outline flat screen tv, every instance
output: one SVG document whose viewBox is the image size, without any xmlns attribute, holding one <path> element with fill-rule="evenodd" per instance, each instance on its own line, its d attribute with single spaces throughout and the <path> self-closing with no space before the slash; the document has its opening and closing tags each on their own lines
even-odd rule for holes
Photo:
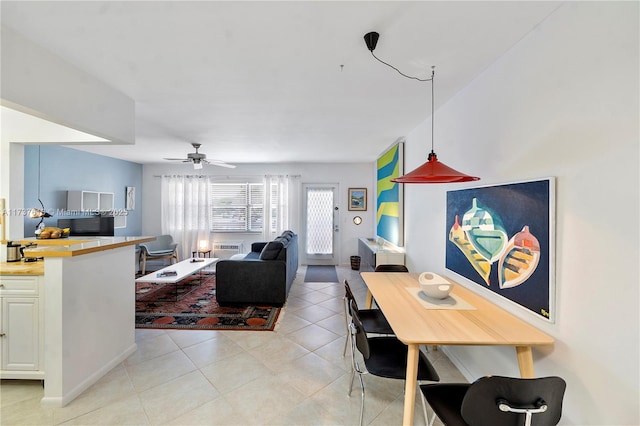
<svg viewBox="0 0 640 426">
<path fill-rule="evenodd" d="M 57 224 L 58 228 L 70 228 L 70 236 L 114 236 L 114 216 L 94 216 L 96 217 L 80 218 L 58 219 Z"/>
</svg>

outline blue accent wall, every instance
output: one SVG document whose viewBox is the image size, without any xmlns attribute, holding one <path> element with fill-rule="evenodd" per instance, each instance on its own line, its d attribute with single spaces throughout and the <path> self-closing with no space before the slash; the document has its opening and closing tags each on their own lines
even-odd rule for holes
<svg viewBox="0 0 640 426">
<path fill-rule="evenodd" d="M 141 196 L 142 192 L 142 164 L 135 163 L 55 145 L 26 145 L 24 152 L 24 203 L 26 208 L 40 207 L 38 200 L 38 155 L 40 147 L 40 198 L 45 208 L 53 217 L 44 219 L 45 226 L 56 226 L 58 218 L 87 217 L 80 214 L 67 214 L 67 190 L 81 190 L 114 193 L 114 210 L 125 213 L 126 186 L 132 186 L 136 188 L 135 210 L 127 211 L 126 228 L 115 228 L 115 236 L 130 236 L 142 234 Z M 24 221 L 24 237 L 32 237 L 40 219 L 32 219 L 27 216 Z"/>
</svg>

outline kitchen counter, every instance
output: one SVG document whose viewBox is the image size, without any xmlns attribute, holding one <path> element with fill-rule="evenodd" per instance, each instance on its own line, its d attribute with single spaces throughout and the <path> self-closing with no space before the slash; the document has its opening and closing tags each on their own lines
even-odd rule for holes
<svg viewBox="0 0 640 426">
<path fill-rule="evenodd" d="M 40 260 L 36 262 L 24 262 L 23 260 L 19 262 L 0 262 L 0 275 L 44 275 L 44 262 Z"/>
<path fill-rule="evenodd" d="M 23 245 L 27 245 L 33 243 L 37 244 L 37 247 L 24 249 L 24 253 L 25 257 L 69 257 L 82 255 L 132 245 L 138 244 L 154 240 L 156 237 L 74 237 L 54 239 L 40 239 L 32 238 L 24 239 L 19 242 Z"/>
<path fill-rule="evenodd" d="M 135 275 L 137 267 L 134 245 L 156 239 L 154 237 L 137 236 L 133 237 L 82 237 L 54 239 L 27 238 L 19 242 L 24 246 L 34 242 L 38 247 L 24 247 L 24 257 L 45 258 L 33 263 L 33 268 L 44 268 L 43 283 L 39 301 L 43 305 L 44 343 L 44 395 L 40 404 L 45 407 L 63 407 L 78 396 L 111 370 L 119 365 L 137 350 L 135 339 Z M 18 271 L 32 263 L 16 262 L 16 265 L 6 265 L 7 270 Z"/>
</svg>

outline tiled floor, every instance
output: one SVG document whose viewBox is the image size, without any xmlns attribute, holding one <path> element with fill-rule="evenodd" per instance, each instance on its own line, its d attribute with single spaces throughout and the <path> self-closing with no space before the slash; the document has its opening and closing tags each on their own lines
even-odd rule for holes
<svg viewBox="0 0 640 426">
<path fill-rule="evenodd" d="M 0 391 L 1 402 L 0 425 L 54 425 L 65 424 L 88 425 L 146 425 L 357 425 L 359 417 L 360 395 L 357 379 L 351 398 L 347 394 L 350 377 L 350 358 L 342 356 L 346 332 L 342 301 L 344 290 L 342 283 L 304 283 L 304 265 L 299 270 L 285 307 L 274 332 L 151 330 L 136 330 L 138 351 L 64 408 L 42 409 L 39 402 L 43 392 L 41 382 L 3 380 Z M 396 425 L 401 423 L 403 406 L 403 382 L 366 375 L 365 423 L 371 425 Z M 443 381 L 466 381 L 441 351 L 431 351 L 429 356 Z M 348 279 L 359 302 L 364 302 L 366 290 L 358 272 L 345 267 L 338 267 L 339 280 Z M 416 401 L 415 424 L 423 424 L 420 401 Z"/>
</svg>

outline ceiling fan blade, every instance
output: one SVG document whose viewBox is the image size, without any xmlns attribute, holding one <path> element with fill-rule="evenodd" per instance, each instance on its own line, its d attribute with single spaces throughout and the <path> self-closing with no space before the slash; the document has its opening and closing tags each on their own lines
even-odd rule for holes
<svg viewBox="0 0 640 426">
<path fill-rule="evenodd" d="M 236 168 L 236 166 L 231 164 L 223 163 L 212 163 L 212 165 L 217 166 L 228 168 L 232 168 L 230 169 Z"/>
<path fill-rule="evenodd" d="M 177 161 L 190 161 L 189 159 L 179 158 L 163 158 L 164 160 Z"/>
<path fill-rule="evenodd" d="M 236 166 L 231 164 L 229 164 L 220 160 L 203 160 L 203 161 L 212 165 L 217 166 L 228 168 L 236 168 Z"/>
</svg>

